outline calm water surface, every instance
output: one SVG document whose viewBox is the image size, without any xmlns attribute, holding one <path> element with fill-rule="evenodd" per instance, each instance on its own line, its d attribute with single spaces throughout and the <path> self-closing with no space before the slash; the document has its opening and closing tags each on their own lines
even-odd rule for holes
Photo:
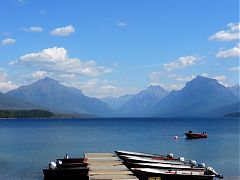
<svg viewBox="0 0 240 180">
<path fill-rule="evenodd" d="M 160 118 L 130 118 L 122 119 L 118 118 L 114 119 L 107 119 L 16 119 L 0 120 L 0 179 L 43 179 L 42 168 L 47 167 L 49 162 L 62 157 L 67 153 L 71 156 L 80 156 L 86 152 L 112 152 L 116 150 L 126 150 L 155 153 L 166 154 L 171 152 L 177 157 L 182 156 L 188 159 L 193 159 L 199 162 L 205 162 L 207 166 L 212 166 L 216 171 L 225 176 L 240 176 L 239 168 L 240 130 L 240 122 L 239 118 L 190 118 L 186 119 L 180 118 L 170 118 L 166 119 Z M 206 131 L 209 135 L 208 139 L 188 140 L 184 138 L 184 132 L 190 130 L 197 132 L 201 132 Z M 181 138 L 174 140 L 175 134 Z"/>
</svg>

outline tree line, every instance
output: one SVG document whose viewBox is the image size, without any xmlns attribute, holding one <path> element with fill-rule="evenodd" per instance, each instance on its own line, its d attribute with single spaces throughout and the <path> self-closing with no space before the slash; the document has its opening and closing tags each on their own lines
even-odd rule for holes
<svg viewBox="0 0 240 180">
<path fill-rule="evenodd" d="M 0 118 L 52 118 L 56 116 L 51 112 L 47 110 L 35 109 L 31 109 L 33 110 L 0 110 Z"/>
</svg>

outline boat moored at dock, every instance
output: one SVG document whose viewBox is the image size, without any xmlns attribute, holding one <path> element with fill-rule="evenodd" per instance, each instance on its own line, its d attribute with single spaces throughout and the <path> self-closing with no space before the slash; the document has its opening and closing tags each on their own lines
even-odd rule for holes
<svg viewBox="0 0 240 180">
<path fill-rule="evenodd" d="M 83 167 L 87 167 L 88 165 L 88 163 L 57 163 L 57 168 L 59 169 L 68 168 Z"/>
<path fill-rule="evenodd" d="M 87 158 L 65 158 L 61 159 L 57 159 L 57 161 L 61 161 L 63 163 L 83 163 L 87 162 Z"/>
<path fill-rule="evenodd" d="M 174 159 L 173 155 L 174 154 L 170 153 L 166 155 L 155 154 L 143 153 L 138 152 L 126 151 L 116 151 L 114 152 L 118 155 L 116 156 L 131 156 L 140 157 L 153 158 L 151 159 L 167 160 Z"/>
<path fill-rule="evenodd" d="M 89 167 L 73 167 L 72 168 L 50 169 L 43 169 L 44 179 L 45 180 L 52 180 L 59 179 L 61 180 L 66 179 L 64 180 L 71 179 L 77 179 L 88 180 Z"/>
<path fill-rule="evenodd" d="M 187 165 L 176 165 L 172 164 L 156 163 L 137 163 L 123 162 L 123 164 L 127 166 L 129 168 L 147 168 L 164 169 L 172 169 L 189 170 L 196 170 L 200 171 L 205 170 L 205 167 L 199 166 L 195 167 Z"/>
<path fill-rule="evenodd" d="M 155 159 L 147 157 L 139 157 L 135 156 L 123 155 L 119 155 L 118 157 L 125 162 L 138 163 L 158 163 L 169 164 L 182 165 L 185 163 L 183 162 L 182 162 L 178 159 Z"/>
<path fill-rule="evenodd" d="M 118 156 L 123 162 L 123 164 L 131 170 L 139 179 L 144 180 L 212 180 L 215 176 L 221 179 L 224 177 L 216 173 L 214 169 L 210 167 L 205 168 L 205 163 L 198 163 L 194 160 L 186 161 L 183 157 L 176 159 L 174 159 L 172 154 L 171 158 L 161 159 L 156 159 L 154 154 L 153 156 L 147 154 L 147 158 L 143 153 L 129 153 L 128 155 L 125 153 L 119 153 Z M 136 154 L 136 156 L 133 155 Z"/>
<path fill-rule="evenodd" d="M 84 158 L 71 158 L 57 159 L 57 161 L 49 163 L 48 169 L 43 169 L 44 179 L 47 180 L 73 180 L 77 179 L 86 180 L 92 179 L 90 180 L 109 180 L 118 179 L 131 180 L 135 179 L 146 180 L 211 180 L 215 177 L 222 179 L 224 177 L 215 172 L 214 168 L 208 167 L 206 168 L 204 163 L 197 164 L 195 160 L 186 161 L 182 158 L 176 159 L 154 159 L 155 156 L 147 156 L 149 157 L 128 155 L 119 154 L 118 157 L 120 157 L 122 161 L 119 160 L 114 154 L 110 153 L 85 153 Z"/>
<path fill-rule="evenodd" d="M 142 180 L 147 180 L 151 179 L 158 180 L 214 180 L 212 179 L 216 176 L 213 174 L 208 174 L 203 171 L 194 171 L 178 170 L 174 170 L 168 169 L 170 170 L 165 169 L 161 169 L 145 168 L 131 168 L 131 169 L 138 178 Z"/>
<path fill-rule="evenodd" d="M 43 169 L 44 179 L 47 180 L 62 180 L 73 179 L 73 180 L 77 179 L 88 180 L 88 176 L 89 172 L 88 163 L 86 163 L 87 159 L 88 158 L 70 158 L 66 155 L 63 159 L 57 159 L 56 162 L 50 162 L 47 169 Z"/>
<path fill-rule="evenodd" d="M 118 156 L 121 155 L 129 155 L 143 157 L 152 157 L 150 158 L 159 157 L 164 157 L 166 156 L 155 154 L 141 153 L 139 152 L 125 151 L 115 151 L 115 152 Z"/>
</svg>

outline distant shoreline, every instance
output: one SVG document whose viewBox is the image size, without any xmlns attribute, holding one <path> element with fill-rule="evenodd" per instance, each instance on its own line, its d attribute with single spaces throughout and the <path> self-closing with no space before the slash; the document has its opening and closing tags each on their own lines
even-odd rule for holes
<svg viewBox="0 0 240 180">
<path fill-rule="evenodd" d="M 0 118 L 54 118 L 55 116 L 55 114 L 47 110 L 38 109 L 24 110 L 12 110 L 7 109 L 3 110 L 0 110 Z"/>
<path fill-rule="evenodd" d="M 53 117 L 0 117 L 0 120 L 11 120 L 20 119 L 18 120 L 27 119 L 40 119 L 45 120 L 66 119 L 101 119 L 99 120 L 104 119 L 176 119 L 174 118 L 183 119 L 195 119 L 193 118 L 200 119 L 207 119 L 205 118 L 216 119 L 220 118 L 223 119 L 223 118 L 227 119 L 231 118 L 232 119 L 239 119 L 240 121 L 240 117 L 238 116 L 230 116 L 212 117 L 179 117 L 82 117 L 72 116 L 60 117 L 57 116 Z"/>
<path fill-rule="evenodd" d="M 68 114 L 52 112 L 48 110 L 44 109 L 31 109 L 27 110 L 13 109 L 0 109 L 0 119 L 67 119 L 69 118 L 74 119 L 93 118 L 105 119 L 118 118 L 124 119 L 125 118 L 152 118 L 169 118 L 167 119 L 175 118 L 179 118 L 183 119 L 190 118 L 239 118 L 240 116 L 240 112 L 230 112 L 225 114 L 221 116 L 210 116 L 212 115 L 206 116 L 200 116 L 202 115 L 196 116 L 188 116 L 172 117 L 168 116 L 164 117 L 130 117 L 110 116 L 104 117 L 96 116 L 88 114 Z"/>
</svg>

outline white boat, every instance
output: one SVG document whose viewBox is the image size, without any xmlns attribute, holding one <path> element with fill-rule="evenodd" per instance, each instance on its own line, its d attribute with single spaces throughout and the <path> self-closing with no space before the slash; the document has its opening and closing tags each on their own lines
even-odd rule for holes
<svg viewBox="0 0 240 180">
<path fill-rule="evenodd" d="M 204 168 L 198 168 L 192 167 L 188 165 L 177 165 L 173 164 L 159 163 L 125 163 L 127 167 L 134 168 L 138 168 L 136 167 L 143 168 L 148 168 L 165 169 L 173 169 L 188 170 L 192 170 L 203 171 L 206 169 Z"/>
<path fill-rule="evenodd" d="M 147 153 L 143 153 L 128 151 L 115 151 L 115 152 L 118 156 L 121 155 L 130 155 L 142 157 L 166 157 L 164 155 L 152 154 Z"/>
<path fill-rule="evenodd" d="M 145 168 L 131 168 L 131 169 L 133 172 L 139 179 L 144 180 L 152 179 L 171 180 L 213 180 L 214 177 L 218 177 L 214 174 L 208 174 L 207 172 L 203 171 L 197 171 L 191 170 L 193 171 L 179 170 L 169 170 L 163 169 Z M 219 178 L 222 178 L 220 175 Z"/>
<path fill-rule="evenodd" d="M 181 162 L 180 160 L 163 160 L 155 159 L 148 157 L 140 157 L 136 156 L 124 155 L 119 155 L 119 158 L 126 162 L 141 163 L 157 163 L 168 164 L 183 165 L 184 163 L 185 162 Z"/>
</svg>

